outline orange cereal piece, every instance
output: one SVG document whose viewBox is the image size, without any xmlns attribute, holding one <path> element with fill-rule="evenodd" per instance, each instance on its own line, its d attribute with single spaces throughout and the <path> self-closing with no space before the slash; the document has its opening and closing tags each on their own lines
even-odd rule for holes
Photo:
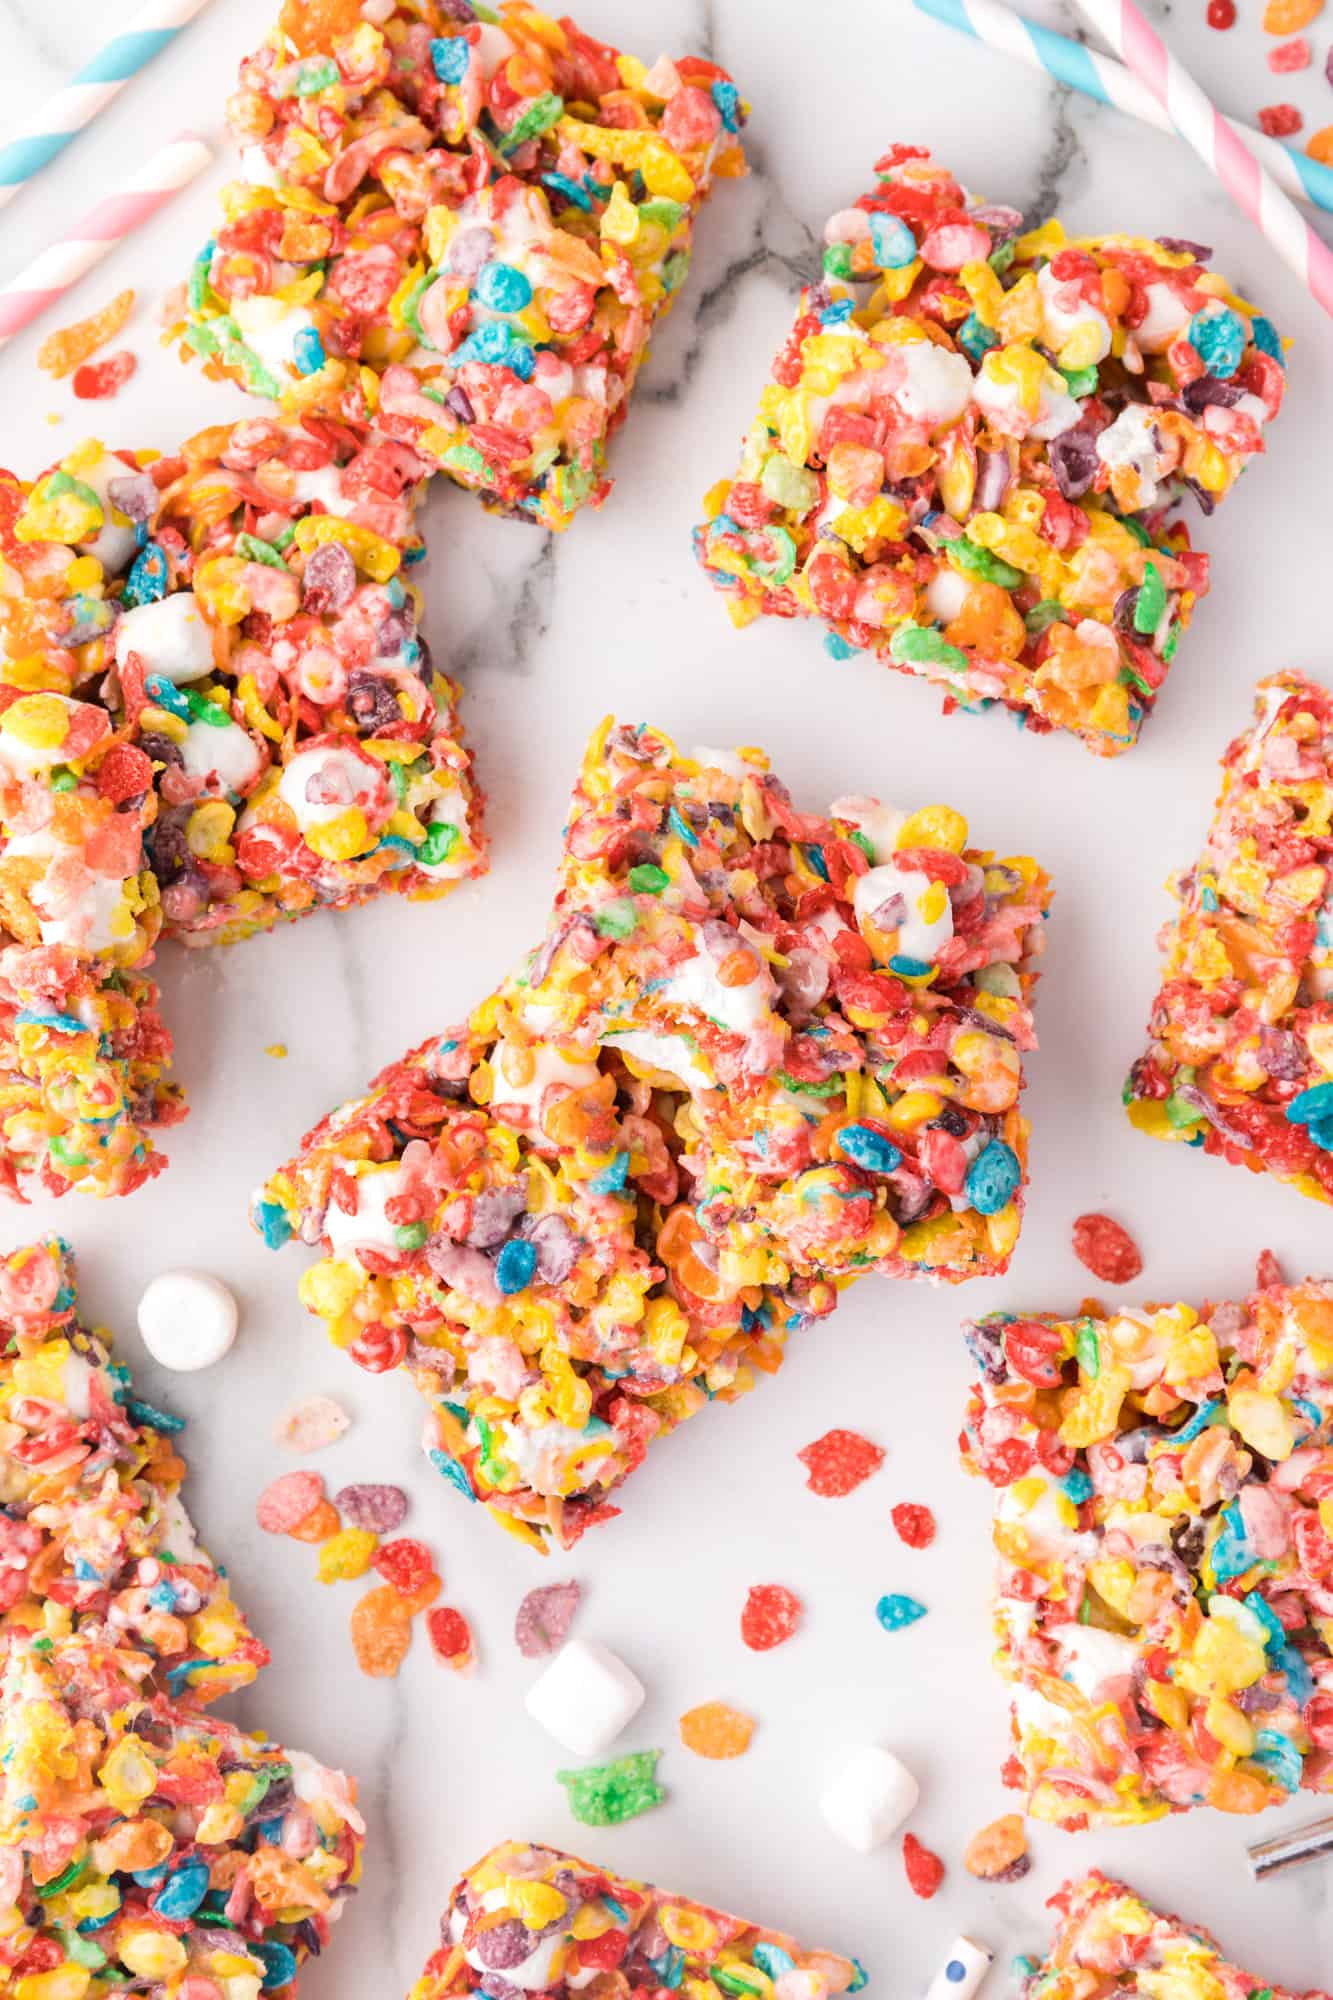
<svg viewBox="0 0 1333 2000">
<path fill-rule="evenodd" d="M 316 51 L 328 52 L 332 39 L 350 36 L 362 23 L 360 0 L 283 0 L 279 24 L 301 54 Z"/>
<path fill-rule="evenodd" d="M 321 1500 L 311 1512 L 287 1532 L 290 1538 L 306 1543 L 322 1543 L 337 1533 L 340 1527 L 340 1518 L 337 1510 L 327 1498 Z"/>
<path fill-rule="evenodd" d="M 1276 36 L 1294 35 L 1307 26 L 1322 12 L 1324 0 L 1268 0 L 1261 17 L 1264 31 Z"/>
<path fill-rule="evenodd" d="M 68 376 L 89 357 L 113 338 L 126 323 L 134 307 L 136 295 L 133 289 L 126 289 L 114 297 L 107 306 L 85 319 L 53 332 L 42 342 L 37 355 L 38 366 L 58 379 Z"/>
<path fill-rule="evenodd" d="M 419 1585 L 409 1592 L 394 1590 L 394 1595 L 409 1618 L 427 1609 L 439 1596 L 442 1586 L 442 1580 L 438 1573 L 431 1572 Z"/>
<path fill-rule="evenodd" d="M 380 1585 L 368 1592 L 356 1605 L 351 1615 L 350 1630 L 358 1666 L 369 1678 L 395 1677 L 411 1645 L 412 1622 L 401 1595 L 387 1585 Z"/>
<path fill-rule="evenodd" d="M 740 1756 L 748 1749 L 756 1725 L 753 1717 L 726 1703 L 713 1701 L 705 1703 L 686 1712 L 679 1719 L 678 1727 L 682 1743 L 697 1755 L 714 1760 L 724 1760 Z"/>
<path fill-rule="evenodd" d="M 1328 125 L 1315 132 L 1306 143 L 1305 150 L 1308 156 L 1322 164 L 1333 166 L 1333 125 Z"/>
<path fill-rule="evenodd" d="M 981 1879 L 993 1881 L 1014 1881 L 1026 1874 L 1031 1865 L 1023 1817 L 1016 1813 L 1002 1816 L 979 1831 L 968 1844 L 963 1859 L 968 1872 Z"/>
</svg>

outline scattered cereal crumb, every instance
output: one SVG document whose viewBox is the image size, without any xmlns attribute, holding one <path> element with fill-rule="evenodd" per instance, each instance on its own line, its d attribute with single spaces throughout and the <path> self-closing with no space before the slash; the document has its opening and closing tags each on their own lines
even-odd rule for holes
<svg viewBox="0 0 1333 2000">
<path fill-rule="evenodd" d="M 714 1701 L 702 1704 L 681 1715 L 678 1725 L 682 1743 L 697 1755 L 714 1760 L 737 1758 L 748 1749 L 756 1726 L 753 1717 L 729 1704 Z"/>
<path fill-rule="evenodd" d="M 456 1672 L 467 1671 L 474 1663 L 473 1637 L 468 1620 L 453 1607 L 440 1607 L 428 1612 L 426 1620 L 427 1633 L 436 1658 Z"/>
<path fill-rule="evenodd" d="M 60 424 L 64 421 L 63 413 L 56 411 L 48 411 L 45 416 L 45 420 L 48 425 L 53 426 Z"/>
<path fill-rule="evenodd" d="M 1274 1252 L 1266 1248 L 1259 1253 L 1256 1263 L 1255 1289 L 1262 1290 L 1284 1283 L 1282 1268 Z"/>
<path fill-rule="evenodd" d="M 927 1616 L 927 1608 L 910 1596 L 903 1594 L 889 1594 L 879 1598 L 875 1614 L 882 1627 L 887 1631 L 902 1630 Z"/>
<path fill-rule="evenodd" d="M 316 1473 L 306 1469 L 284 1474 L 275 1479 L 261 1492 L 256 1503 L 256 1520 L 265 1533 L 288 1534 L 318 1507 L 324 1495 L 323 1479 Z"/>
<path fill-rule="evenodd" d="M 923 1549 L 931 1545 L 937 1533 L 935 1518 L 930 1508 L 924 1505 L 912 1503 L 900 1503 L 891 1509 L 891 1518 L 895 1529 L 900 1538 L 907 1546 L 917 1549 Z"/>
<path fill-rule="evenodd" d="M 1104 1283 L 1121 1284 L 1130 1282 L 1139 1276 L 1143 1267 L 1143 1259 L 1137 1245 L 1126 1229 L 1112 1218 L 1094 1211 L 1080 1215 L 1073 1224 L 1072 1243 L 1075 1256 L 1096 1277 Z"/>
<path fill-rule="evenodd" d="M 797 1458 L 807 1469 L 807 1488 L 823 1497 L 843 1497 L 851 1492 L 875 1472 L 883 1463 L 885 1452 L 861 1434 L 847 1429 L 833 1429 L 798 1452 Z"/>
<path fill-rule="evenodd" d="M 1328 125 L 1313 134 L 1306 143 L 1305 151 L 1308 156 L 1325 165 L 1333 165 L 1333 125 Z"/>
<path fill-rule="evenodd" d="M 802 1602 L 794 1593 L 782 1586 L 770 1584 L 750 1587 L 742 1612 L 740 1624 L 742 1641 L 748 1648 L 758 1651 L 769 1650 L 791 1638 L 799 1626 L 803 1610 Z"/>
<path fill-rule="evenodd" d="M 400 1526 L 408 1511 L 408 1496 L 401 1488 L 390 1484 L 355 1483 L 345 1486 L 334 1495 L 334 1503 L 345 1518 L 356 1528 L 371 1530 L 378 1535 L 388 1534 Z"/>
<path fill-rule="evenodd" d="M 1237 17 L 1236 0 L 1210 0 L 1206 12 L 1206 18 L 1208 25 L 1217 30 L 1227 30 L 1233 26 Z"/>
<path fill-rule="evenodd" d="M 556 1772 L 557 1781 L 565 1787 L 571 1815 L 583 1825 L 601 1826 L 620 1824 L 664 1802 L 666 1792 L 657 1782 L 655 1773 L 660 1750 L 655 1749 L 622 1756 L 604 1765 Z"/>
<path fill-rule="evenodd" d="M 421 1589 L 435 1572 L 433 1558 L 429 1549 L 419 1540 L 405 1537 L 382 1543 L 373 1556 L 373 1566 L 395 1590 L 405 1596 L 410 1596 Z"/>
<path fill-rule="evenodd" d="M 1272 105 L 1261 107 L 1257 115 L 1259 127 L 1268 137 L 1283 138 L 1292 136 L 1301 130 L 1304 122 L 1302 112 L 1291 102 L 1282 102 Z"/>
<path fill-rule="evenodd" d="M 1262 25 L 1266 33 L 1279 36 L 1291 35 L 1306 27 L 1322 12 L 1324 0 L 1268 0 L 1262 15 Z"/>
<path fill-rule="evenodd" d="M 269 1056 L 277 1060 L 285 1059 L 289 1054 L 288 1045 L 282 1042 L 276 1042 L 266 1045 L 264 1052 Z"/>
<path fill-rule="evenodd" d="M 1027 1873 L 1031 1865 L 1023 1816 L 1016 1813 L 1002 1816 L 979 1831 L 968 1844 L 964 1854 L 964 1864 L 969 1873 L 983 1880 L 1010 1882 L 1017 1880 Z"/>
<path fill-rule="evenodd" d="M 118 333 L 128 319 L 134 307 L 136 294 L 131 288 L 118 293 L 104 308 L 86 318 L 53 331 L 38 348 L 37 365 L 58 380 L 70 374 Z"/>
<path fill-rule="evenodd" d="M 134 374 L 138 365 L 136 356 L 128 350 L 120 350 L 99 362 L 84 364 L 75 370 L 72 381 L 73 395 L 80 400 L 105 400 L 115 395 Z"/>
<path fill-rule="evenodd" d="M 410 1647 L 412 1632 L 412 1615 L 393 1588 L 383 1585 L 372 1589 L 358 1601 L 351 1614 L 350 1627 L 355 1656 L 362 1672 L 371 1677 L 392 1677 L 396 1675 Z"/>
<path fill-rule="evenodd" d="M 348 1430 L 351 1420 L 345 1409 L 332 1398 L 316 1394 L 291 1407 L 275 1425 L 273 1434 L 276 1441 L 297 1452 L 304 1453 L 321 1449 L 334 1442 Z"/>
<path fill-rule="evenodd" d="M 945 1871 L 943 1862 L 914 1835 L 909 1833 L 903 1837 L 902 1854 L 909 1885 L 917 1896 L 923 1900 L 929 1900 L 934 1896 L 943 1882 Z"/>
<path fill-rule="evenodd" d="M 582 1591 L 578 1581 L 570 1580 L 536 1588 L 526 1594 L 518 1608 L 515 1619 L 514 1636 L 520 1653 L 526 1658 L 537 1658 L 557 1650 L 564 1642 L 581 1601 Z"/>
<path fill-rule="evenodd" d="M 1310 66 L 1313 56 L 1311 45 L 1304 37 L 1283 43 L 1269 50 L 1267 54 L 1267 64 L 1271 71 L 1278 74 L 1297 72 Z"/>
<path fill-rule="evenodd" d="M 319 1545 L 317 1579 L 324 1584 L 358 1579 L 366 1574 L 378 1545 L 378 1536 L 364 1528 L 352 1527 L 337 1530 Z"/>
</svg>

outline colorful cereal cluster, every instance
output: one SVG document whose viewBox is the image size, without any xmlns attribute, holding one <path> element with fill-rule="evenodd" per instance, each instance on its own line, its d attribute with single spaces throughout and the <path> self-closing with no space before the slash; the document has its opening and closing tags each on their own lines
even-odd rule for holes
<svg viewBox="0 0 1333 2000">
<path fill-rule="evenodd" d="M 994 1609 L 998 1668 L 1012 1692 L 1016 1754 L 1008 1773 L 1033 1816 L 1071 1827 L 1138 1823 L 1205 1803 L 1235 1814 L 1255 1814 L 1301 1790 L 1333 1790 L 1333 1543 L 1326 1500 L 1333 1482 L 1333 1283 L 1274 1284 L 1233 1303 L 1108 1310 L 1089 1307 L 1076 1319 L 991 1313 L 967 1331 L 979 1371 L 963 1430 L 964 1465 L 996 1486 Z"/>
<path fill-rule="evenodd" d="M 716 178 L 745 171 L 737 135 L 747 110 L 727 73 L 701 58 L 659 59 L 651 68 L 516 0 L 502 0 L 498 11 L 449 0 L 407 0 L 366 13 L 350 1 L 318 10 L 288 0 L 278 27 L 243 65 L 228 111 L 245 178 L 223 191 L 224 222 L 196 260 L 176 338 L 208 367 L 286 409 L 376 424 L 500 512 L 559 529 L 607 494 L 606 442 L 621 423 L 654 326 L 672 304 L 688 272 L 694 221 Z"/>
<path fill-rule="evenodd" d="M 1004 1269 L 1019 1230 L 1026 1126 L 1017 1109 L 1049 885 L 1035 863 L 968 849 L 966 823 L 947 807 L 905 816 L 863 799 L 842 801 L 831 820 L 796 812 L 758 753 L 681 756 L 659 733 L 605 725 L 595 734 L 573 803 L 553 918 L 545 942 L 467 1022 L 381 1073 L 367 1096 L 332 1112 L 260 1194 L 255 1221 L 274 1246 L 294 1236 L 323 1250 L 301 1291 L 337 1342 L 374 1373 L 407 1362 L 433 1407 L 426 1447 L 441 1472 L 530 1542 L 574 1542 L 656 1438 L 712 1400 L 732 1398 L 779 1364 L 786 1335 L 833 1309 L 839 1284 L 867 1270 L 958 1279 Z"/>
<path fill-rule="evenodd" d="M 312 418 L 298 425 L 255 420 L 199 434 L 172 460 L 82 445 L 30 487 L 0 476 L 0 1006 L 0 1184 L 9 1194 L 130 1193 L 164 1166 L 154 1135 L 185 1114 L 180 1088 L 163 1080 L 172 1052 L 148 969 L 160 934 L 195 943 L 232 940 L 320 906 L 343 907 L 389 888 L 413 897 L 438 895 L 484 866 L 479 796 L 460 740 L 453 685 L 434 667 L 418 628 L 419 594 L 405 577 L 423 551 L 411 523 L 421 464 L 403 444 Z"/>
<path fill-rule="evenodd" d="M 301 1961 L 322 1949 L 359 1872 L 363 1830 L 351 1782 L 307 1756 L 204 1716 L 207 1703 L 249 1685 L 269 1657 L 232 1601 L 225 1577 L 200 1546 L 179 1494 L 186 1469 L 171 1443 L 179 1424 L 137 1400 L 104 1335 L 80 1324 L 69 1248 L 54 1238 L 0 1258 L 0 1406 L 5 1503 L 0 1525 L 0 1867 L 6 1915 L 0 1962 L 17 2000 L 100 2000 L 130 1990 L 194 2000 L 258 2000 L 259 1992 L 291 1994 Z"/>
<path fill-rule="evenodd" d="M 1246 2000 L 1251 1994 L 1266 2000 L 1331 2000 L 1326 1992 L 1312 1989 L 1302 1996 L 1226 1961 L 1219 1946 L 1202 1927 L 1159 1914 L 1124 1884 L 1096 1872 L 1068 1882 L 1049 1902 L 1059 1919 L 1055 1938 L 1043 1962 L 1024 1980 L 1020 2000 L 1121 2000 L 1121 1996 L 1171 1994 L 1178 2000 Z"/>
<path fill-rule="evenodd" d="M 978 203 L 920 148 L 896 145 L 876 164 L 877 186 L 826 224 L 823 277 L 803 292 L 795 328 L 777 357 L 736 475 L 713 488 L 697 541 L 700 560 L 740 626 L 763 614 L 822 618 L 835 659 L 861 649 L 944 688 L 947 709 L 1004 704 L 1031 730 L 1067 729 L 1102 756 L 1130 748 L 1156 699 L 1196 601 L 1208 588 L 1208 557 L 1192 551 L 1176 503 L 1188 488 L 1210 514 L 1262 443 L 1283 396 L 1282 346 L 1272 325 L 1207 267 L 1208 250 L 1176 239 L 1068 238 L 1056 220 L 1026 233 L 1016 210 Z"/>
<path fill-rule="evenodd" d="M 676 1984 L 696 2000 L 774 1993 L 778 2000 L 826 2000 L 864 1987 L 866 1976 L 856 1961 L 801 1947 L 794 1939 L 634 1880 L 616 1876 L 567 1854 L 515 1841 L 494 1849 L 456 1885 L 440 1924 L 441 1941 L 408 2000 L 460 2000 L 463 1995 L 488 1992 L 497 1975 L 519 1990 L 539 1990 L 565 2000 L 592 1980 L 613 1974 L 635 1992 Z"/>
<path fill-rule="evenodd" d="M 1254 723 L 1227 748 L 1214 818 L 1199 860 L 1171 883 L 1180 909 L 1163 934 L 1163 979 L 1149 1018 L 1149 1048 L 1132 1068 L 1124 1093 L 1130 1120 L 1138 1129 L 1273 1176 L 1324 1202 L 1333 1198 L 1333 734 L 1333 694 L 1295 672 L 1263 680 L 1256 691 Z"/>
<path fill-rule="evenodd" d="M 126 1992 L 257 2000 L 260 1993 L 293 1994 L 301 1962 L 327 1945 L 330 1927 L 358 1879 L 364 1828 L 348 1780 L 299 1752 L 176 1707 L 140 1677 L 149 1660 L 86 1636 L 39 1639 L 20 1631 L 7 1641 L 0 1684 L 0 1855 L 8 1917 L 2 1958 L 19 2000 L 100 2000 Z"/>
</svg>

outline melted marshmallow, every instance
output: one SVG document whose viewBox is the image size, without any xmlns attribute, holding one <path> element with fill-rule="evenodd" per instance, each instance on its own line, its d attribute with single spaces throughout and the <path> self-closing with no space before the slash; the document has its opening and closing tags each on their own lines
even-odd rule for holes
<svg viewBox="0 0 1333 2000">
<path fill-rule="evenodd" d="M 355 1178 L 357 1205 L 355 1214 L 349 1214 L 331 1201 L 323 1219 L 323 1232 L 333 1255 L 355 1254 L 360 1247 L 390 1253 L 398 1250 L 394 1226 L 388 1221 L 385 1212 L 388 1201 L 402 1192 L 406 1180 L 400 1161 L 388 1165 L 370 1167 Z"/>
<path fill-rule="evenodd" d="M 198 681 L 212 672 L 214 663 L 211 630 L 201 615 L 193 591 L 185 590 L 131 609 L 120 618 L 115 629 L 114 649 L 117 665 L 124 666 L 131 651 L 138 654 L 148 675 L 156 675 L 177 685 Z"/>
</svg>

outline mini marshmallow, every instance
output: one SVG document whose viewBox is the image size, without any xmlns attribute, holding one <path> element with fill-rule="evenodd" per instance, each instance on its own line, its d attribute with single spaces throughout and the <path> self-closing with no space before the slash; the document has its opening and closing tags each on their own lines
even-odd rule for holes
<svg viewBox="0 0 1333 2000">
<path fill-rule="evenodd" d="M 566 1644 L 529 1690 L 524 1702 L 527 1711 L 563 1748 L 578 1756 L 594 1756 L 607 1749 L 641 1708 L 645 1699 L 645 1688 L 623 1661 L 602 1645 L 575 1638 Z"/>
<path fill-rule="evenodd" d="M 124 666 L 131 650 L 140 656 L 147 676 L 156 676 L 177 685 L 198 681 L 212 672 L 214 663 L 211 631 L 200 614 L 193 591 L 181 591 L 125 611 L 115 627 L 114 649 L 117 665 Z"/>
<path fill-rule="evenodd" d="M 945 1963 L 928 1988 L 926 2000 L 972 2000 L 982 1983 L 993 1961 L 993 1954 L 988 1948 L 964 1936 L 960 1936 L 952 1943 Z"/>
<path fill-rule="evenodd" d="M 237 1334 L 238 1306 L 233 1294 L 219 1279 L 198 1270 L 182 1269 L 163 1273 L 150 1282 L 138 1304 L 138 1326 L 148 1352 L 163 1366 L 176 1372 L 192 1372 L 213 1365 L 229 1351 Z"/>
<path fill-rule="evenodd" d="M 828 1827 L 857 1852 L 869 1853 L 885 1843 L 912 1812 L 919 1801 L 919 1786 L 913 1775 L 892 1753 L 876 1745 L 861 1745 L 849 1750 L 833 1779 L 826 1785 L 819 1802 Z"/>
</svg>

